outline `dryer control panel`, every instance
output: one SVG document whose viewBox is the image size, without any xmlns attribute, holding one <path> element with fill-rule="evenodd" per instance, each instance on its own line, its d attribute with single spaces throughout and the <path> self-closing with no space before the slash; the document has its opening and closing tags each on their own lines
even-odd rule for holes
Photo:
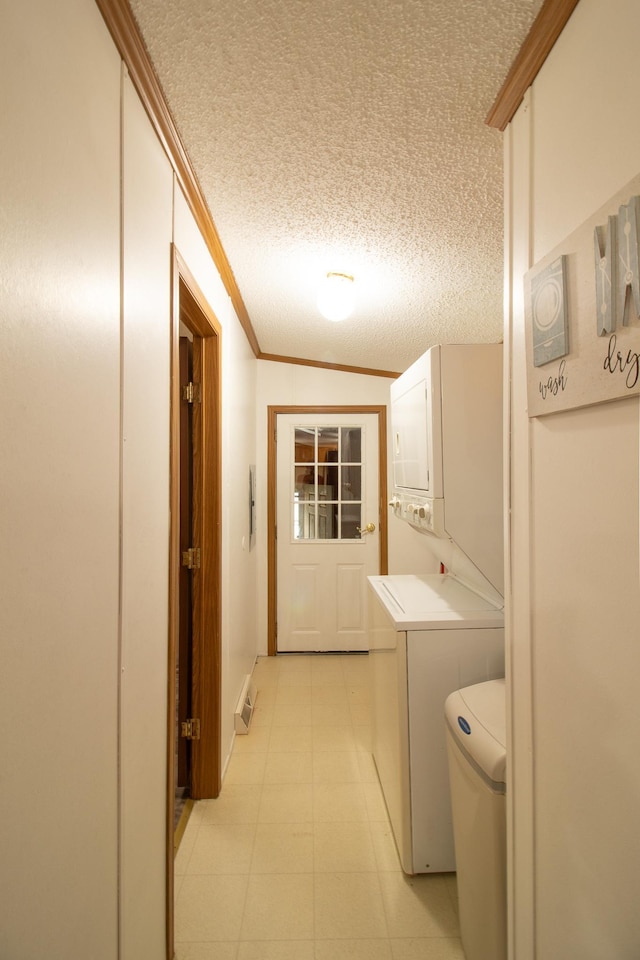
<svg viewBox="0 0 640 960">
<path fill-rule="evenodd" d="M 422 532 L 431 534 L 435 536 L 447 538 L 444 521 L 444 499 L 426 498 L 422 495 L 413 494 L 409 491 L 395 491 L 389 504 L 395 516 L 403 520 Z"/>
</svg>

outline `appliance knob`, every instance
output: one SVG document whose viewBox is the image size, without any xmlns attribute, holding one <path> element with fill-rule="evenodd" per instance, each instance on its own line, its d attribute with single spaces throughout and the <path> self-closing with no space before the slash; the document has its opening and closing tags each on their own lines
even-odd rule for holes
<svg viewBox="0 0 640 960">
<path fill-rule="evenodd" d="M 420 507 L 418 512 L 419 518 L 424 519 L 427 515 L 427 513 L 425 507 Z"/>
</svg>

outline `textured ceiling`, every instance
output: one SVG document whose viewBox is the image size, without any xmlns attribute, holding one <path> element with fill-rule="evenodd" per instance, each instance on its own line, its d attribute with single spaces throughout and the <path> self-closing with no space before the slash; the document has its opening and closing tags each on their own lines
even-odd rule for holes
<svg viewBox="0 0 640 960">
<path fill-rule="evenodd" d="M 502 135 L 483 122 L 543 0 L 130 0 L 131 6 L 235 276 L 262 352 L 400 372 L 433 343 L 499 340 L 502 334 L 503 270 Z M 320 317 L 315 302 L 318 285 L 328 270 L 354 275 L 358 302 L 352 318 L 335 324 Z"/>
</svg>

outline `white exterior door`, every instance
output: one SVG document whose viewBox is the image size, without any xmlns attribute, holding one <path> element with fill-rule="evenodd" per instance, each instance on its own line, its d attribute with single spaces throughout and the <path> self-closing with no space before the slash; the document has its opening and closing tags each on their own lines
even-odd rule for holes
<svg viewBox="0 0 640 960">
<path fill-rule="evenodd" d="M 376 414 L 279 414 L 277 437 L 277 652 L 346 651 L 364 651 L 368 649 L 366 622 L 366 577 L 379 573 L 379 472 L 378 419 Z"/>
</svg>

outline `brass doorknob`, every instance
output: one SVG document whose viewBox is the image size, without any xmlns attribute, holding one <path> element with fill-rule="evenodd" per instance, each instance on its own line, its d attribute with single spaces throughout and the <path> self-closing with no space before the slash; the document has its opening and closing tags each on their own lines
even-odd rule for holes
<svg viewBox="0 0 640 960">
<path fill-rule="evenodd" d="M 373 533 L 375 530 L 375 524 L 370 522 L 366 526 L 363 530 L 359 527 L 356 527 L 357 532 L 362 536 L 366 535 L 368 533 Z"/>
</svg>

